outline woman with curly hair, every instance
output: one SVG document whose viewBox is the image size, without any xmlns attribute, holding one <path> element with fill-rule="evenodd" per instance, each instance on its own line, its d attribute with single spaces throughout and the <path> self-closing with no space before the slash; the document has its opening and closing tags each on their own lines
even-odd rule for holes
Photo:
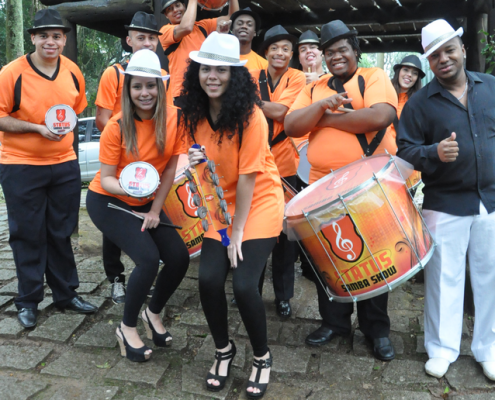
<svg viewBox="0 0 495 400">
<path fill-rule="evenodd" d="M 206 385 L 209 390 L 218 391 L 224 387 L 236 352 L 235 344 L 229 337 L 225 282 L 229 269 L 233 268 L 233 289 L 241 317 L 246 328 L 254 353 L 253 369 L 245 392 L 249 398 L 261 398 L 264 394 L 268 383 L 272 357 L 267 345 L 267 332 L 265 308 L 257 286 L 266 261 L 273 248 L 282 229 L 283 211 L 283 194 L 277 169 L 268 145 L 268 127 L 260 105 L 257 88 L 244 64 L 239 59 L 239 40 L 235 37 L 214 32 L 205 40 L 200 50 L 190 53 L 191 62 L 186 72 L 182 94 L 182 122 L 189 148 L 189 161 L 194 166 L 206 156 L 217 164 L 216 172 L 220 179 L 220 185 L 224 190 L 229 213 L 234 216 L 233 223 L 228 230 L 231 242 L 227 248 L 222 245 L 219 234 L 211 228 L 204 236 L 199 271 L 199 286 L 201 303 L 216 346 L 215 361 L 206 379 Z M 190 147 L 194 144 L 202 145 L 201 150 Z"/>
<path fill-rule="evenodd" d="M 410 97 L 419 90 L 420 90 L 422 86 L 421 79 L 424 78 L 425 74 L 421 68 L 421 63 L 418 57 L 414 55 L 408 55 L 398 64 L 393 67 L 395 74 L 391 81 L 397 93 L 399 102 L 398 101 L 397 117 L 393 124 L 390 127 L 390 132 L 395 140 L 398 132 L 396 131 L 402 110 Z"/>
</svg>

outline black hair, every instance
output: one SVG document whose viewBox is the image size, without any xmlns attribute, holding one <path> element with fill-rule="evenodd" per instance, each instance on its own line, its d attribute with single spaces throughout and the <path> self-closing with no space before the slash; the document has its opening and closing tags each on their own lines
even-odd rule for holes
<svg viewBox="0 0 495 400">
<path fill-rule="evenodd" d="M 361 59 L 362 53 L 361 48 L 360 50 L 359 40 L 356 35 L 353 35 L 347 38 L 347 42 L 349 43 L 352 49 L 352 50 L 356 51 L 356 58 L 358 63 L 359 63 Z"/>
<path fill-rule="evenodd" d="M 401 88 L 399 84 L 399 76 L 401 69 L 406 66 L 400 65 L 399 67 L 395 68 L 394 73 L 394 75 L 391 81 L 398 95 L 399 94 L 400 94 L 402 89 Z M 407 94 L 408 98 L 412 97 L 411 96 L 422 88 L 422 84 L 420 75 L 419 70 L 417 79 L 415 83 L 412 87 L 408 89 Z M 413 68 L 417 70 L 418 70 L 417 68 L 410 66 L 406 67 Z"/>
<path fill-rule="evenodd" d="M 255 106 L 261 107 L 262 103 L 258 91 L 257 86 L 248 70 L 244 67 L 230 67 L 231 74 L 229 84 L 222 97 L 221 109 L 219 117 L 216 123 L 217 131 L 215 132 L 217 144 L 221 144 L 225 134 L 228 139 L 232 139 L 237 133 L 239 136 L 239 146 L 242 141 L 242 130 L 248 126 L 249 120 L 255 109 Z M 200 85 L 199 74 L 201 64 L 191 60 L 189 65 L 184 75 L 183 88 L 181 92 L 181 110 L 182 114 L 181 121 L 182 126 L 194 141 L 194 135 L 199 121 L 209 116 L 209 98 Z"/>
</svg>

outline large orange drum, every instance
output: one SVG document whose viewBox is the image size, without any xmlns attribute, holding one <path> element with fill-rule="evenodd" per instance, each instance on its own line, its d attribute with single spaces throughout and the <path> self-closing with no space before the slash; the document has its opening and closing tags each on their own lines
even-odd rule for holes
<svg viewBox="0 0 495 400">
<path fill-rule="evenodd" d="M 414 170 L 411 175 L 407 178 L 406 183 L 407 186 L 411 192 L 414 197 L 414 195 L 417 189 L 422 182 L 421 176 L 421 172 Z"/>
<path fill-rule="evenodd" d="M 220 11 L 228 4 L 228 0 L 198 0 L 198 5 L 203 9 L 210 11 Z"/>
<path fill-rule="evenodd" d="M 200 254 L 204 233 L 200 219 L 197 214 L 198 207 L 193 203 L 192 198 L 187 179 L 184 172 L 188 165 L 188 159 L 186 154 L 181 154 L 179 159 L 174 183 L 163 205 L 163 210 L 170 219 L 173 224 L 182 226 L 182 229 L 178 231 L 187 247 L 191 258 Z"/>
<path fill-rule="evenodd" d="M 300 240 L 307 252 L 313 265 L 331 300 L 342 302 L 357 301 L 373 297 L 397 287 L 422 269 L 433 254 L 434 242 L 405 185 L 405 180 L 412 171 L 409 165 L 399 158 L 387 155 L 376 155 L 350 164 L 324 177 L 299 193 L 286 205 L 284 229 L 290 240 Z"/>
</svg>

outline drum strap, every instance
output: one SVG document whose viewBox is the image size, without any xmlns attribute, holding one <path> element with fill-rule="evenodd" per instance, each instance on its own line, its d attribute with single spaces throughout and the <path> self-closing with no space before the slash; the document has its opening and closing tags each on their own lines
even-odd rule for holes
<svg viewBox="0 0 495 400">
<path fill-rule="evenodd" d="M 171 54 L 176 51 L 179 46 L 181 42 L 181 39 L 179 42 L 175 43 L 168 47 L 167 48 L 164 52 L 164 53 L 167 57 Z M 197 24 L 197 26 L 203 34 L 206 39 L 208 36 L 208 34 L 206 30 L 201 26 L 198 26 Z"/>
<path fill-rule="evenodd" d="M 119 89 L 120 83 L 120 77 L 121 73 L 119 72 L 119 68 L 115 65 L 113 65 L 114 70 L 115 68 L 117 79 L 117 94 Z M 126 70 L 128 63 L 119 63 L 119 64 L 125 72 Z"/>
<path fill-rule="evenodd" d="M 270 148 L 272 148 L 283 141 L 288 138 L 285 131 L 280 132 L 275 139 L 273 139 L 274 129 L 274 124 L 273 119 L 269 118 L 265 116 L 269 127 L 269 142 Z M 264 101 L 271 101 L 269 94 L 268 85 L 270 84 L 269 79 L 266 73 L 266 70 L 261 70 L 259 79 L 259 83 L 261 98 Z M 287 79 L 286 86 L 287 88 L 289 83 L 289 79 Z"/>
<path fill-rule="evenodd" d="M 369 144 L 368 144 L 365 133 L 356 134 L 357 140 L 358 140 L 363 151 L 366 156 L 371 156 L 376 150 L 380 144 L 386 132 L 386 127 L 378 132 Z M 332 76 L 329 80 L 328 83 L 329 88 L 338 92 L 336 93 L 341 93 L 346 91 L 343 84 L 341 80 L 336 78 Z M 358 80 L 359 89 L 362 97 L 364 98 L 365 84 L 364 78 L 360 74 Z M 352 104 L 349 103 L 344 105 L 345 108 L 353 109 Z"/>
</svg>

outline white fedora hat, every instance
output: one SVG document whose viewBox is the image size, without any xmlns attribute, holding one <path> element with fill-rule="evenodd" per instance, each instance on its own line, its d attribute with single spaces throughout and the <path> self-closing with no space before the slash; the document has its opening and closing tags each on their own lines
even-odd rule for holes
<svg viewBox="0 0 495 400">
<path fill-rule="evenodd" d="M 159 59 L 155 52 L 147 49 L 142 49 L 133 54 L 131 58 L 125 71 L 119 70 L 122 74 L 135 76 L 155 78 L 160 78 L 163 80 L 169 79 L 170 75 L 162 76 L 161 71 L 161 67 Z"/>
<path fill-rule="evenodd" d="M 461 37 L 463 34 L 463 29 L 462 27 L 455 31 L 449 23 L 443 19 L 438 20 L 434 21 L 422 28 L 422 45 L 425 53 L 419 58 L 425 59 L 426 58 L 445 43 L 450 40 L 457 36 Z"/>
<path fill-rule="evenodd" d="M 201 46 L 200 50 L 190 52 L 189 57 L 194 61 L 198 63 L 214 66 L 244 66 L 248 60 L 240 60 L 240 47 L 239 40 L 235 36 L 228 34 L 221 34 L 215 31 L 214 30 L 206 39 Z"/>
</svg>

